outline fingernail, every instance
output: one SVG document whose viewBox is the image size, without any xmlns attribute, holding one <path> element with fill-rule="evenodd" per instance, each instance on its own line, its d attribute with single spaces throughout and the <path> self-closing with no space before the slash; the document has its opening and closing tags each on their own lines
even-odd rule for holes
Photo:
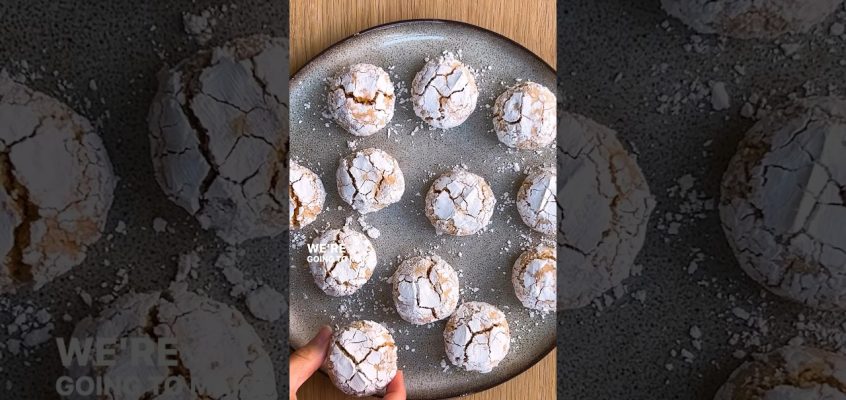
<svg viewBox="0 0 846 400">
<path fill-rule="evenodd" d="M 332 333 L 332 328 L 327 325 L 323 325 L 320 329 L 314 339 L 315 342 L 322 345 L 323 344 L 328 343 Z"/>
</svg>

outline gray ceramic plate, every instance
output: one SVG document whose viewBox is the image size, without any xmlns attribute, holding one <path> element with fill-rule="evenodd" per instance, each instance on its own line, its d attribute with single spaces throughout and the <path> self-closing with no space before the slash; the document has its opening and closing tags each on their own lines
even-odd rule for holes
<svg viewBox="0 0 846 400">
<path fill-rule="evenodd" d="M 308 227 L 292 234 L 292 254 L 290 316 L 290 343 L 294 348 L 304 345 L 322 324 L 341 325 L 360 318 L 377 321 L 391 329 L 399 348 L 399 367 L 404 370 L 409 398 L 426 399 L 451 397 L 487 389 L 514 377 L 540 360 L 555 346 L 555 314 L 542 315 L 523 308 L 513 293 L 510 278 L 512 264 L 527 243 L 538 243 L 543 239 L 523 224 L 512 201 L 527 169 L 542 165 L 555 165 L 554 150 L 513 152 L 500 143 L 492 131 L 491 108 L 495 98 L 518 79 L 532 80 L 555 90 L 556 78 L 554 71 L 538 57 L 512 41 L 477 27 L 455 22 L 426 20 L 401 22 L 378 27 L 353 36 L 329 48 L 296 73 L 291 80 L 291 156 L 316 172 L 328 190 L 325 211 Z M 434 252 L 448 261 L 459 273 L 462 287 L 461 301 L 486 301 L 505 311 L 512 333 L 512 348 L 504 361 L 489 374 L 461 371 L 446 360 L 442 336 L 445 320 L 419 327 L 403 321 L 394 310 L 388 278 L 394 271 L 400 260 L 420 252 Z M 338 298 L 327 296 L 314 284 L 306 263 L 307 249 L 301 242 L 310 242 L 324 229 L 342 227 L 349 216 L 353 217 L 352 227 L 361 231 L 357 213 L 339 198 L 334 175 L 340 158 L 352 152 L 350 142 L 355 141 L 357 150 L 377 146 L 396 157 L 406 177 L 406 190 L 400 202 L 378 212 L 366 215 L 364 221 L 380 230 L 381 236 L 372 240 L 380 261 L 370 281 L 353 296 Z M 345 132 L 326 116 L 326 78 L 348 65 L 360 62 L 375 64 L 389 72 L 398 94 L 397 109 L 389 128 L 363 139 Z M 444 50 L 460 54 L 464 63 L 478 71 L 477 78 L 480 94 L 476 111 L 463 125 L 447 131 L 431 130 L 412 112 L 408 88 L 427 57 L 439 57 Z M 489 181 L 497 198 L 497 210 L 487 231 L 471 237 L 438 237 L 422 211 L 424 195 L 437 175 L 460 163 Z"/>
</svg>

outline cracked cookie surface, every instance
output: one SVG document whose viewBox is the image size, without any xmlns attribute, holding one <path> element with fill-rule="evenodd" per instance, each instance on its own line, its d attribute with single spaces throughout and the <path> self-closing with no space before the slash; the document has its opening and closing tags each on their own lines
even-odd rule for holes
<svg viewBox="0 0 846 400">
<path fill-rule="evenodd" d="M 369 136 L 384 128 L 393 119 L 395 104 L 395 98 L 394 87 L 389 76 L 382 68 L 369 64 L 360 63 L 349 66 L 331 79 L 329 83 L 328 108 L 335 121 L 343 128 L 355 136 Z"/>
<path fill-rule="evenodd" d="M 419 256 L 405 260 L 401 263 L 392 277 L 393 297 L 395 306 L 402 319 L 419 326 L 449 317 L 456 308 L 459 297 L 459 279 L 454 269 L 447 262 L 437 255 L 425 256 Z"/>
<path fill-rule="evenodd" d="M 413 107 L 416 115 L 435 128 L 446 129 L 452 128 L 460 125 L 470 116 L 475 109 L 479 93 L 473 72 L 451 53 L 447 53 L 441 57 L 428 61 L 416 75 L 412 82 L 411 94 Z"/>
<path fill-rule="evenodd" d="M 319 177 L 311 170 L 294 161 L 290 161 L 289 176 L 289 221 L 291 229 L 300 229 L 313 222 L 322 210 L 325 202 L 326 192 L 323 184 Z"/>
<path fill-rule="evenodd" d="M 518 191 L 517 198 L 517 208 L 523 222 L 535 231 L 548 235 L 554 235 L 557 229 L 556 213 L 557 209 L 556 173 L 555 168 L 545 167 L 531 173 L 525 178 Z"/>
<path fill-rule="evenodd" d="M 555 141 L 557 116 L 556 111 L 557 104 L 555 95 L 547 88 L 534 82 L 523 82 L 509 88 L 498 97 L 494 104 L 494 111 L 493 124 L 499 141 L 511 148 L 526 149 L 537 149 L 548 146 Z"/>
<path fill-rule="evenodd" d="M 614 131 L 580 115 L 564 112 L 559 123 L 559 131 L 568 133 L 559 138 L 558 185 L 558 213 L 560 217 L 558 232 L 559 282 L 558 293 L 560 308 L 567 309 L 583 307 L 630 276 L 633 263 L 644 242 L 649 216 L 656 205 L 641 170 L 617 139 Z"/>
<path fill-rule="evenodd" d="M 36 289 L 66 273 L 85 259 L 87 248 L 101 237 L 112 202 L 116 181 L 110 161 L 101 139 L 88 120 L 57 100 L 13 81 L 4 73 L 0 73 L 0 256 L 4 257 L 0 276 L 0 294 L 15 291 L 22 286 L 30 284 Z"/>
<path fill-rule="evenodd" d="M 377 264 L 377 257 L 374 247 L 366 236 L 347 227 L 340 229 L 332 229 L 325 232 L 315 239 L 313 244 L 317 246 L 325 245 L 325 252 L 318 254 L 311 253 L 310 256 L 321 256 L 323 259 L 310 261 L 309 266 L 315 282 L 325 293 L 331 296 L 344 296 L 353 294 L 359 289 L 370 279 Z"/>
<path fill-rule="evenodd" d="M 843 0 L 662 0 L 662 6 L 667 13 L 679 19 L 687 25 L 700 33 L 717 34 L 739 38 L 774 38 L 787 33 L 803 33 L 824 20 L 836 10 Z"/>
<path fill-rule="evenodd" d="M 445 345 L 447 357 L 451 363 L 468 371 L 475 371 L 483 373 L 489 372 L 499 364 L 506 356 L 510 348 L 510 330 L 504 314 L 497 308 L 487 303 L 481 302 L 468 302 L 460 305 L 447 323 L 444 332 Z"/>
<path fill-rule="evenodd" d="M 435 228 L 437 234 L 447 234 L 457 236 L 465 236 L 475 234 L 487 226 L 494 211 L 496 200 L 488 183 L 480 176 L 469 172 L 463 169 L 455 169 L 440 176 L 436 179 L 428 191 L 425 199 L 426 209 L 426 215 Z"/>
<path fill-rule="evenodd" d="M 843 227 L 846 223 L 846 142 L 846 99 L 834 97 L 821 97 L 802 100 L 774 112 L 751 128 L 742 141 L 723 178 L 720 211 L 724 231 L 740 265 L 747 274 L 774 293 L 816 308 L 831 309 L 846 309 L 846 238 L 843 234 Z"/>
<path fill-rule="evenodd" d="M 286 145 L 288 126 L 287 100 L 288 86 L 286 73 L 288 52 L 286 39 L 257 35 L 234 40 L 218 48 L 200 52 L 171 69 L 160 72 L 158 92 L 151 106 L 148 118 L 152 159 L 158 183 L 170 199 L 196 217 L 204 228 L 213 230 L 228 243 L 236 244 L 250 239 L 280 234 L 286 227 L 284 196 Z"/>
<path fill-rule="evenodd" d="M 405 179 L 397 160 L 387 153 L 379 149 L 369 148 L 354 153 L 340 160 L 336 175 L 337 185 L 340 197 L 362 215 L 380 210 L 400 200 L 405 190 Z"/>
<path fill-rule="evenodd" d="M 335 333 L 332 338 L 325 364 L 328 374 L 335 386 L 345 393 L 354 396 L 367 396 L 384 393 L 384 390 L 397 373 L 397 350 L 393 337 L 385 327 L 378 323 L 371 321 L 355 321 Z"/>
<path fill-rule="evenodd" d="M 74 395 L 68 398 L 72 400 L 90 399 L 157 400 L 232 399 L 277 399 L 274 368 L 259 336 L 239 311 L 224 304 L 188 291 L 183 284 L 174 284 L 166 292 L 130 293 L 117 300 L 96 318 L 89 317 L 78 322 L 72 336 L 83 341 L 87 339 L 148 339 L 156 343 L 159 339 L 168 338 L 175 343 L 177 366 L 172 366 L 157 362 L 158 356 L 154 356 L 152 365 L 138 360 L 121 347 L 115 346 L 114 365 L 103 367 L 91 367 L 97 353 L 97 346 L 93 347 L 84 366 L 76 359 L 68 368 L 68 375 L 75 379 L 82 377 L 98 377 L 116 382 L 126 382 L 130 379 L 137 379 L 140 385 L 132 385 L 132 390 L 120 390 L 103 397 Z"/>
<path fill-rule="evenodd" d="M 734 371 L 717 393 L 714 400 L 796 400 L 800 399 L 817 400 L 846 400 L 846 356 L 815 348 L 800 346 L 785 346 L 767 354 L 756 355 L 754 359 L 743 364 Z"/>
<path fill-rule="evenodd" d="M 512 271 L 512 282 L 516 296 L 525 307 L 545 312 L 556 311 L 556 251 L 552 246 L 540 245 L 535 248 L 524 251 L 514 263 Z"/>
</svg>

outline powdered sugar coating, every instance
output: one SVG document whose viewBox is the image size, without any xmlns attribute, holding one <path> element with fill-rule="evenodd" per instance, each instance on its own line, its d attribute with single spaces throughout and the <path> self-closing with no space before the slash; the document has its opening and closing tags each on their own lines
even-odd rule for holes
<svg viewBox="0 0 846 400">
<path fill-rule="evenodd" d="M 392 277 L 393 297 L 395 306 L 402 319 L 417 325 L 426 324 L 449 317 L 456 308 L 459 297 L 459 283 L 458 276 L 455 271 L 447 262 L 437 255 L 423 257 L 419 256 L 408 259 L 402 262 Z"/>
<path fill-rule="evenodd" d="M 314 221 L 323 208 L 326 195 L 325 189 L 319 177 L 312 171 L 294 161 L 290 161 L 289 178 L 289 221 L 291 229 L 300 229 Z"/>
<path fill-rule="evenodd" d="M 497 308 L 487 303 L 481 302 L 469 302 L 461 304 L 456 311 L 448 321 L 444 333 L 445 346 L 447 357 L 451 363 L 466 370 L 484 373 L 490 372 L 494 368 L 504 359 L 510 348 L 510 330 L 504 314 Z"/>
<path fill-rule="evenodd" d="M 330 113 L 338 124 L 346 130 L 356 136 L 369 136 L 384 128 L 393 119 L 395 104 L 395 98 L 394 87 L 389 76 L 382 68 L 369 64 L 358 63 L 350 66 L 339 73 L 329 81 L 328 106 Z"/>
<path fill-rule="evenodd" d="M 519 188 L 517 196 L 517 208 L 523 222 L 534 230 L 547 235 L 554 235 L 557 229 L 556 213 L 557 209 L 556 170 L 550 167 L 541 168 L 527 176 Z"/>
<path fill-rule="evenodd" d="M 435 180 L 427 193 L 426 200 L 426 214 L 439 236 L 444 233 L 456 236 L 465 236 L 475 234 L 487 226 L 493 213 L 496 200 L 489 185 L 482 177 L 462 169 L 456 169 L 443 174 Z"/>
<path fill-rule="evenodd" d="M 88 248 L 101 237 L 113 199 L 113 193 L 116 183 L 111 163 L 99 135 L 87 120 L 59 101 L 11 80 L 4 72 L 0 72 L 0 256 L 4 260 L 0 269 L 0 294 L 15 291 L 20 287 L 32 283 L 34 290 L 66 273 L 85 259 Z"/>
<path fill-rule="evenodd" d="M 156 180 L 169 199 L 193 215 L 204 229 L 211 229 L 227 243 L 238 244 L 251 239 L 279 235 L 289 227 L 285 222 L 285 184 L 288 124 L 287 39 L 255 35 L 232 40 L 214 49 L 201 51 L 171 69 L 160 72 L 158 91 L 150 107 L 148 118 L 150 148 Z"/>
<path fill-rule="evenodd" d="M 641 170 L 617 139 L 614 131 L 582 116 L 564 112 L 559 122 L 560 130 L 568 133 L 560 138 L 558 145 L 562 154 L 558 159 L 557 173 L 563 177 L 558 191 L 560 223 L 558 233 L 560 267 L 558 271 L 561 285 L 557 288 L 560 308 L 568 309 L 583 307 L 630 276 L 632 265 L 644 242 L 649 218 L 655 203 Z"/>
<path fill-rule="evenodd" d="M 755 356 L 755 359 L 746 362 L 735 370 L 716 394 L 714 400 L 846 400 L 846 356 L 815 348 L 799 346 L 786 346 L 769 353 Z"/>
<path fill-rule="evenodd" d="M 846 223 L 846 143 L 846 99 L 835 97 L 821 97 L 802 100 L 774 112 L 751 128 L 742 141 L 723 178 L 720 211 L 724 231 L 741 267 L 755 280 L 775 293 L 813 307 L 828 309 L 846 309 L 846 238 L 843 234 L 843 227 Z"/>
<path fill-rule="evenodd" d="M 393 337 L 385 327 L 378 323 L 371 321 L 355 321 L 335 333 L 332 338 L 325 364 L 328 374 L 335 386 L 345 393 L 354 396 L 367 396 L 384 393 L 384 389 L 393 379 L 397 371 L 397 350 Z"/>
<path fill-rule="evenodd" d="M 514 264 L 512 271 L 512 281 L 516 296 L 525 307 L 547 312 L 556 310 L 556 250 L 550 246 L 540 245 L 535 248 L 527 250 L 520 255 Z"/>
<path fill-rule="evenodd" d="M 325 259 L 309 261 L 310 269 L 316 284 L 327 294 L 331 296 L 344 296 L 353 294 L 365 284 L 372 275 L 377 263 L 377 257 L 374 247 L 366 236 L 347 227 L 340 229 L 327 230 L 312 242 L 316 245 L 328 245 L 323 253 L 313 253 L 309 256 L 321 256 Z"/>
<path fill-rule="evenodd" d="M 556 97 L 550 90 L 542 85 L 532 82 L 523 82 L 510 87 L 497 98 L 494 104 L 494 113 L 493 122 L 496 133 L 500 142 L 512 148 L 525 149 L 536 149 L 548 146 L 556 139 Z"/>
<path fill-rule="evenodd" d="M 446 129 L 452 128 L 460 125 L 470 116 L 475 109 L 479 93 L 473 72 L 450 52 L 438 58 L 430 60 L 416 75 L 412 83 L 411 91 L 413 107 L 416 115 L 435 128 Z"/>
<path fill-rule="evenodd" d="M 662 0 L 663 7 L 669 14 L 678 18 L 695 30 L 702 33 L 723 35 L 741 38 L 772 38 L 788 33 L 805 33 L 832 14 L 842 2 L 842 0 Z"/>
<path fill-rule="evenodd" d="M 400 200 L 405 190 L 405 179 L 397 160 L 387 153 L 379 149 L 369 148 L 354 153 L 340 160 L 336 175 L 338 191 L 342 199 L 349 204 L 358 212 L 365 214 L 380 210 Z"/>
<path fill-rule="evenodd" d="M 141 339 L 147 340 L 154 351 L 146 359 L 142 350 L 129 350 L 131 345 L 111 347 L 99 355 L 100 346 L 92 346 L 82 359 L 74 358 L 66 374 L 76 381 L 83 377 L 106 381 L 117 382 L 114 390 L 103 396 L 84 395 L 78 391 L 65 398 L 69 400 L 111 399 L 134 400 L 234 399 L 277 400 L 278 396 L 273 363 L 256 331 L 237 309 L 203 296 L 187 291 L 185 284 L 174 284 L 166 292 L 130 293 L 119 298 L 96 318 L 88 317 L 78 323 L 73 333 L 73 338 L 82 342 L 89 340 L 118 341 L 125 344 Z M 161 362 L 155 348 L 164 339 L 170 339 L 176 355 L 168 355 L 168 359 L 178 361 L 176 367 Z M 100 358 L 114 360 L 110 366 L 97 362 Z"/>
</svg>

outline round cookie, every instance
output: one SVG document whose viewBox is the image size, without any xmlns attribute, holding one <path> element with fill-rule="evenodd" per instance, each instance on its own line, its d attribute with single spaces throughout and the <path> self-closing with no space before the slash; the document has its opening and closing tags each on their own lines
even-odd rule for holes
<svg viewBox="0 0 846 400">
<path fill-rule="evenodd" d="M 470 116 L 475 109 L 479 93 L 473 72 L 451 53 L 446 53 L 439 58 L 428 61 L 416 75 L 412 82 L 411 94 L 413 107 L 416 115 L 433 127 L 443 129 L 449 129 L 460 125 Z"/>
<path fill-rule="evenodd" d="M 484 178 L 462 169 L 454 169 L 438 177 L 428 191 L 425 199 L 426 209 L 426 215 L 435 228 L 437 234 L 447 234 L 457 236 L 465 236 L 475 234 L 487 226 L 493 213 L 496 200 L 490 187 Z"/>
<path fill-rule="evenodd" d="M 113 199 L 113 193 L 116 183 L 109 157 L 98 134 L 88 121 L 60 101 L 15 82 L 4 73 L 0 71 L 0 255 L 3 261 L 0 270 L 0 294 L 14 292 L 20 287 L 31 284 L 36 290 L 80 264 L 85 259 L 88 248 L 101 237 Z"/>
<path fill-rule="evenodd" d="M 314 240 L 313 244 L 320 249 L 317 254 L 313 253 L 309 254 L 309 266 L 315 282 L 326 294 L 336 297 L 350 295 L 354 293 L 366 283 L 372 275 L 377 263 L 377 257 L 374 247 L 366 236 L 347 227 L 340 229 L 333 229 L 326 231 Z"/>
<path fill-rule="evenodd" d="M 558 187 L 558 199 L 562 199 L 558 235 L 559 283 L 558 292 L 560 309 L 570 309 L 583 307 L 630 276 L 633 263 L 644 242 L 649 218 L 655 203 L 641 170 L 618 141 L 614 131 L 582 116 L 564 112 L 558 124 L 567 135 L 562 136 L 557 144 L 563 154 L 559 159 L 557 174 L 562 175 L 562 185 Z"/>
<path fill-rule="evenodd" d="M 392 277 L 393 297 L 395 306 L 402 319 L 419 326 L 449 317 L 456 308 L 459 297 L 459 279 L 454 269 L 445 261 L 437 255 L 423 257 L 419 256 L 408 259 L 402 262 Z"/>
<path fill-rule="evenodd" d="M 315 220 L 317 216 L 322 210 L 324 205 L 326 194 L 324 187 L 319 177 L 312 171 L 294 161 L 290 161 L 289 180 L 289 221 L 291 229 L 301 229 Z"/>
<path fill-rule="evenodd" d="M 812 307 L 827 309 L 846 309 L 846 235 L 842 234 L 846 221 L 846 133 L 846 99 L 834 97 L 819 97 L 798 101 L 772 113 L 752 127 L 741 142 L 723 178 L 720 211 L 724 231 L 740 265 L 747 274 L 774 293 Z"/>
<path fill-rule="evenodd" d="M 148 117 L 152 159 L 157 181 L 168 197 L 197 218 L 203 228 L 213 230 L 228 243 L 236 244 L 250 239 L 278 235 L 286 229 L 283 184 L 286 172 L 287 92 L 287 40 L 258 35 L 236 39 L 210 51 L 201 51 L 173 68 L 160 73 L 158 92 L 153 101 Z"/>
<path fill-rule="evenodd" d="M 355 210 L 362 214 L 366 214 L 380 210 L 400 200 L 405 190 L 405 183 L 404 176 L 396 159 L 380 149 L 370 148 L 358 151 L 340 160 L 336 175 L 337 186 L 341 198 Z"/>
<path fill-rule="evenodd" d="M 556 251 L 552 246 L 540 245 L 535 248 L 527 250 L 520 255 L 513 265 L 512 274 L 512 282 L 516 296 L 525 307 L 545 312 L 556 311 Z"/>
<path fill-rule="evenodd" d="M 662 0 L 662 5 L 665 11 L 700 33 L 722 35 L 745 39 L 750 38 L 774 38 L 787 33 L 804 33 L 824 20 L 836 10 L 843 0 L 760 0 L 756 1 L 746 0 Z"/>
<path fill-rule="evenodd" d="M 153 356 L 153 366 L 138 360 L 116 345 L 116 354 L 104 355 L 115 360 L 114 366 L 91 365 L 99 357 L 96 344 L 83 360 L 74 357 L 67 374 L 76 382 L 82 377 L 109 380 L 117 382 L 118 391 L 113 398 L 132 400 L 153 399 L 191 400 L 198 398 L 197 391 L 209 398 L 278 399 L 275 374 L 272 362 L 255 330 L 238 310 L 219 302 L 187 291 L 183 283 L 171 286 L 166 292 L 130 293 L 118 299 L 96 319 L 88 317 L 77 324 L 72 337 L 80 341 L 91 339 L 126 340 L 131 344 L 142 340 L 153 349 L 165 339 L 169 339 L 176 351 L 175 356 L 168 356 L 176 365 L 160 362 L 156 352 Z M 89 399 L 93 397 L 76 394 L 65 397 L 71 400 Z M 129 385 L 122 382 L 134 382 L 138 384 Z"/>
<path fill-rule="evenodd" d="M 500 142 L 512 148 L 523 149 L 536 149 L 548 146 L 556 140 L 556 96 L 547 88 L 542 85 L 532 82 L 522 82 L 509 88 L 498 97 L 494 104 L 494 112 L 493 122 L 495 131 Z"/>
<path fill-rule="evenodd" d="M 499 364 L 506 356 L 510 348 L 510 330 L 504 314 L 497 308 L 487 303 L 481 302 L 468 302 L 460 305 L 456 311 L 448 321 L 444 331 L 444 338 L 447 357 L 451 363 L 468 371 L 475 371 L 483 373 L 489 372 Z"/>
<path fill-rule="evenodd" d="M 377 394 L 383 394 L 386 387 L 393 379 L 397 371 L 397 349 L 393 337 L 385 327 L 378 323 L 371 321 L 355 321 L 335 333 L 332 338 L 325 364 L 326 369 L 331 380 L 340 390 L 347 394 L 355 396 L 369 396 Z"/>
<path fill-rule="evenodd" d="M 796 346 L 786 346 L 769 353 L 755 356 L 753 360 L 746 362 L 736 369 L 716 394 L 714 400 L 775 400 L 786 399 L 831 400 L 846 399 L 846 356 L 810 347 Z"/>
<path fill-rule="evenodd" d="M 348 132 L 356 136 L 369 136 L 384 128 L 391 120 L 394 114 L 395 102 L 394 87 L 389 76 L 382 68 L 369 64 L 360 63 L 349 66 L 332 78 L 329 83 L 328 108 L 335 121 Z"/>
<path fill-rule="evenodd" d="M 556 211 L 557 212 L 556 172 L 554 168 L 545 167 L 529 174 L 519 188 L 517 196 L 517 208 L 523 222 L 535 231 L 548 235 L 554 235 L 557 229 Z"/>
</svg>

